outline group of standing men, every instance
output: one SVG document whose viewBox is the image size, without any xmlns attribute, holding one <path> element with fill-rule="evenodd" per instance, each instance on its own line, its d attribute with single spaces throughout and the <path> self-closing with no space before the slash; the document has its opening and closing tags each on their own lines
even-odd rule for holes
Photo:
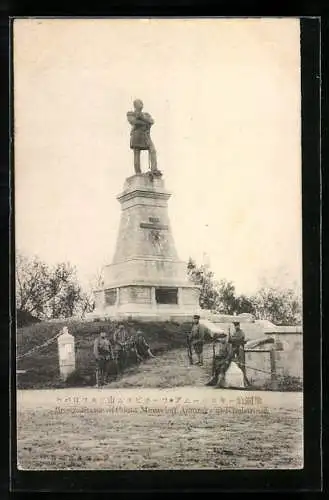
<svg viewBox="0 0 329 500">
<path fill-rule="evenodd" d="M 94 355 L 96 363 L 96 385 L 99 387 L 107 383 L 111 364 L 114 366 L 116 376 L 123 372 L 127 364 L 128 359 L 131 354 L 137 362 L 149 357 L 154 357 L 146 340 L 141 330 L 138 330 L 132 334 L 129 334 L 123 323 L 120 323 L 113 333 L 111 341 L 105 331 L 100 332 L 99 336 L 95 339 L 94 346 Z"/>
<path fill-rule="evenodd" d="M 228 335 L 224 332 L 213 334 L 213 340 L 212 344 L 213 352 L 213 362 L 212 379 L 206 384 L 211 386 L 224 387 L 225 383 L 225 375 L 232 361 L 236 363 L 242 372 L 245 386 L 248 387 L 250 384 L 246 376 L 245 361 L 245 355 L 244 346 L 246 342 L 244 331 L 240 327 L 240 321 L 233 321 L 234 331 Z M 205 328 L 200 323 L 200 315 L 194 315 L 192 327 L 187 336 L 187 347 L 189 362 L 193 365 L 193 350 L 197 357 L 197 365 L 203 365 L 203 350 L 205 339 Z"/>
<path fill-rule="evenodd" d="M 120 323 L 114 331 L 111 342 L 104 330 L 94 341 L 94 353 L 96 364 L 96 384 L 98 387 L 103 385 L 107 382 L 111 363 L 114 364 L 116 376 L 123 372 L 127 363 L 128 358 L 131 354 L 137 363 L 147 358 L 154 357 L 146 340 L 141 330 L 138 330 L 132 334 L 129 334 L 124 324 Z M 246 342 L 244 333 L 240 327 L 240 321 L 234 321 L 234 331 L 228 335 L 224 332 L 212 334 L 213 340 L 212 344 L 213 354 L 213 362 L 212 379 L 205 385 L 224 387 L 225 383 L 225 374 L 233 360 L 242 371 L 245 388 L 250 385 L 246 375 L 244 346 Z M 197 357 L 197 365 L 203 365 L 203 352 L 205 340 L 205 330 L 204 326 L 200 324 L 200 315 L 194 315 L 191 329 L 187 335 L 187 349 L 189 362 L 193 365 L 193 352 Z"/>
</svg>

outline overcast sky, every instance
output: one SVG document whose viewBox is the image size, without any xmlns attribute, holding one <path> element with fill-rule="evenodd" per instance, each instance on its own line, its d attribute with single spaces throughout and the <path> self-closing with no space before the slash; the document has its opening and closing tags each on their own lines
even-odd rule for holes
<svg viewBox="0 0 329 500">
<path fill-rule="evenodd" d="M 29 254 L 35 254 L 49 263 L 67 260 L 76 265 L 84 283 L 113 258 L 120 217 L 120 206 L 115 197 L 122 189 L 125 178 L 133 174 L 132 152 L 129 148 L 130 127 L 125 116 L 135 98 L 142 98 L 145 108 L 156 120 L 151 134 L 158 153 L 158 167 L 163 171 L 166 187 L 173 193 L 169 202 L 169 212 L 179 257 L 186 261 L 190 255 L 200 263 L 206 254 L 217 277 L 233 280 L 238 292 L 253 292 L 263 277 L 276 278 L 287 284 L 292 280 L 301 281 L 301 168 L 299 19 L 127 20 L 31 20 L 15 20 L 14 28 L 15 167 L 16 200 L 16 247 Z M 145 171 L 147 155 L 142 159 Z"/>
</svg>

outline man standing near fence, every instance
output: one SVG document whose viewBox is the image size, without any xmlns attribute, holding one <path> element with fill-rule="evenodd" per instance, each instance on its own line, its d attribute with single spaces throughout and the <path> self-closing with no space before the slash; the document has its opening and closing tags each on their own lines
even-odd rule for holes
<svg viewBox="0 0 329 500">
<path fill-rule="evenodd" d="M 187 336 L 187 346 L 188 356 L 190 364 L 193 364 L 193 350 L 198 358 L 197 364 L 203 365 L 203 351 L 205 332 L 204 328 L 199 321 L 201 316 L 197 315 L 193 315 L 193 322 L 191 330 Z"/>
<path fill-rule="evenodd" d="M 245 358 L 245 352 L 244 347 L 246 342 L 245 335 L 243 331 L 240 327 L 240 321 L 234 321 L 233 323 L 234 327 L 234 331 L 229 336 L 229 340 L 228 340 L 232 347 L 232 352 L 233 358 L 243 373 L 244 381 L 247 386 L 250 385 L 246 375 Z"/>
<path fill-rule="evenodd" d="M 112 348 L 107 336 L 106 332 L 102 331 L 99 335 L 95 340 L 94 345 L 94 353 L 96 364 L 96 386 L 100 387 L 105 384 L 108 380 L 109 366 L 110 362 L 113 358 Z"/>
</svg>

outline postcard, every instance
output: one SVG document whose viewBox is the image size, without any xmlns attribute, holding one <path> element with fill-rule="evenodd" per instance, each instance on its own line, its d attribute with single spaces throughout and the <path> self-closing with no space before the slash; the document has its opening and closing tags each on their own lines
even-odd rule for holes
<svg viewBox="0 0 329 500">
<path fill-rule="evenodd" d="M 303 421 L 303 361 L 300 20 L 296 18 L 163 18 L 137 19 L 21 18 L 13 23 L 13 57 L 16 292 L 17 466 L 21 471 L 112 470 L 301 470 L 304 464 Z"/>
</svg>

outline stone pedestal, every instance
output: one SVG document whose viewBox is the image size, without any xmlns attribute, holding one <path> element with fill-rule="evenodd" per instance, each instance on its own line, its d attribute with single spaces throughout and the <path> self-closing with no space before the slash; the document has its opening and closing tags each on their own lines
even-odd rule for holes
<svg viewBox="0 0 329 500">
<path fill-rule="evenodd" d="M 171 230 L 167 207 L 167 203 L 171 195 L 165 188 L 163 177 L 152 177 L 148 172 L 126 178 L 123 191 L 117 198 L 121 205 L 121 218 L 116 247 L 112 263 L 104 268 L 104 283 L 102 289 L 94 291 L 96 304 L 95 315 L 102 314 L 116 317 L 133 316 L 148 316 L 157 317 L 190 316 L 199 310 L 199 289 L 188 280 L 186 263 L 179 260 L 176 250 Z"/>
</svg>

